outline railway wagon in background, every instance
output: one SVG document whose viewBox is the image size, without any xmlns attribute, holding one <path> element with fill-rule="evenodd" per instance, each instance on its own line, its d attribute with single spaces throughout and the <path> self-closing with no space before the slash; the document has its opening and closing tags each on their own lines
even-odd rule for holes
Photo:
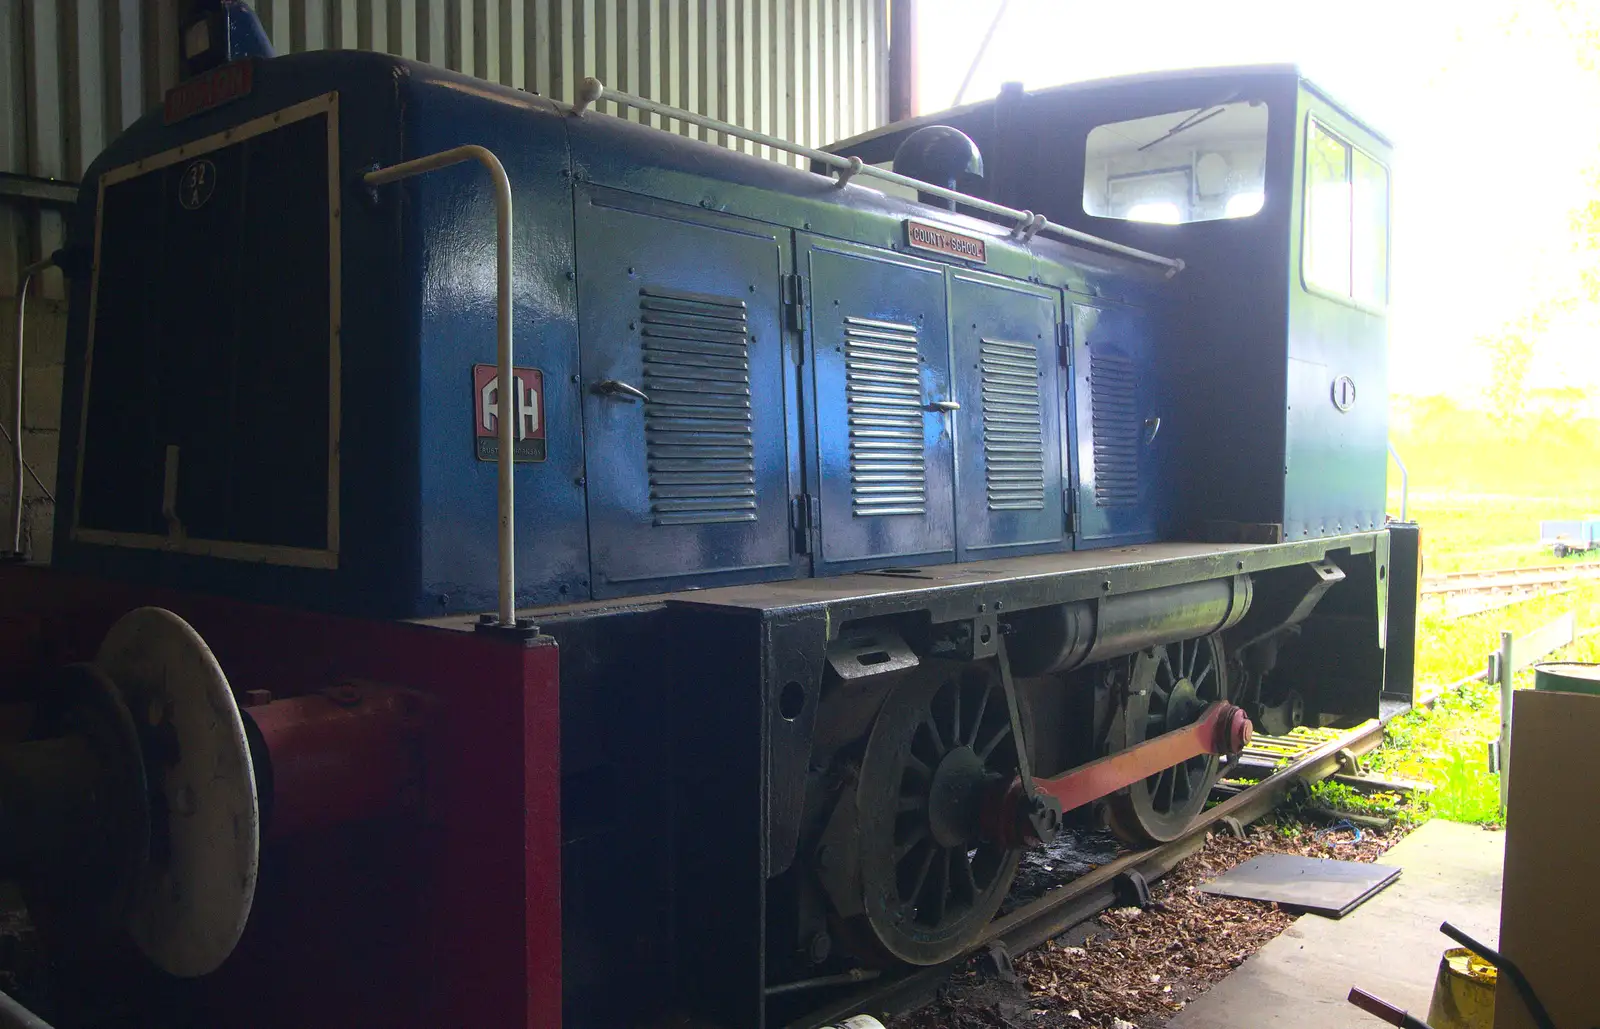
<svg viewBox="0 0 1600 1029">
<path fill-rule="evenodd" d="M 1551 548 L 1555 557 L 1563 558 L 1573 554 L 1583 554 L 1600 547 L 1600 518 L 1592 517 L 1586 519 L 1572 520 L 1544 520 L 1540 522 L 1540 544 Z"/>
<path fill-rule="evenodd" d="M 801 1021 L 852 977 L 961 958 L 982 941 L 1026 848 L 1100 819 L 1137 844 L 1181 834 L 1252 729 L 1353 725 L 1409 698 L 1418 549 L 1414 529 L 1385 523 L 1387 142 L 1288 67 L 1167 73 L 1001 96 L 812 152 L 813 171 L 735 153 L 594 110 L 642 102 L 588 82 L 583 110 L 393 57 L 346 51 L 271 58 L 245 7 L 191 28 L 190 79 L 109 147 L 87 174 L 65 251 L 72 307 L 54 566 L 3 569 L 0 680 L 15 708 L 0 755 L 1 872 L 16 883 L 51 965 L 13 961 L 21 992 L 63 1025 L 614 1027 L 675 1017 L 742 1029 Z"/>
</svg>

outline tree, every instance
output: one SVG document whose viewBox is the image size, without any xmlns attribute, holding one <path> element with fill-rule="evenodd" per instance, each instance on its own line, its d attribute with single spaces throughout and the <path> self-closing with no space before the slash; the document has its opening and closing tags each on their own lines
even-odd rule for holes
<svg viewBox="0 0 1600 1029">
<path fill-rule="evenodd" d="M 1547 328 L 1548 318 L 1543 309 L 1535 309 L 1504 326 L 1494 334 L 1480 337 L 1478 341 L 1490 354 L 1490 377 L 1484 392 L 1491 419 L 1504 428 L 1513 431 L 1525 423 L 1528 410 L 1528 380 L 1539 339 Z"/>
<path fill-rule="evenodd" d="M 1588 198 L 1573 211 L 1571 221 L 1574 237 L 1574 249 L 1580 263 L 1578 268 L 1584 300 L 1600 304 L 1600 147 L 1597 147 L 1595 163 L 1588 171 Z M 1600 78 L 1600 9 L 1589 0 L 1548 0 L 1572 41 L 1576 62 L 1586 71 Z"/>
</svg>

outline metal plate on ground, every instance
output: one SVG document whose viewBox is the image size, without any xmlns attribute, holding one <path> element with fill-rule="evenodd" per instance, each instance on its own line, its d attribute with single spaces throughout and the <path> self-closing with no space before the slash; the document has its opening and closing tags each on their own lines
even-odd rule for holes
<svg viewBox="0 0 1600 1029">
<path fill-rule="evenodd" d="M 1393 866 L 1282 854 L 1266 854 L 1243 863 L 1198 888 L 1202 891 L 1219 895 L 1274 902 L 1333 918 L 1342 917 L 1396 879 L 1402 870 Z"/>
</svg>

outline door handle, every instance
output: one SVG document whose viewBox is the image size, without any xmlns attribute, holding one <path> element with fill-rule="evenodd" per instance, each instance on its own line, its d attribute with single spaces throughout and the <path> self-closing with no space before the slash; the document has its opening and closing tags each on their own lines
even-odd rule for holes
<svg viewBox="0 0 1600 1029">
<path fill-rule="evenodd" d="M 592 391 L 599 395 L 616 397 L 630 401 L 650 402 L 650 397 L 640 389 L 620 380 L 606 379 L 593 384 Z"/>
<path fill-rule="evenodd" d="M 948 400 L 932 400 L 926 406 L 926 410 L 934 412 L 947 413 L 957 411 L 962 407 L 959 402 Z"/>
</svg>

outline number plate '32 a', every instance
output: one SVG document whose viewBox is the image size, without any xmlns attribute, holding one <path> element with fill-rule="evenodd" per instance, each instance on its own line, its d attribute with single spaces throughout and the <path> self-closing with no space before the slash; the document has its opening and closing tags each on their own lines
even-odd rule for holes
<svg viewBox="0 0 1600 1029">
<path fill-rule="evenodd" d="M 476 457 L 482 461 L 496 461 L 499 457 L 499 419 L 503 412 L 515 419 L 513 457 L 515 462 L 536 462 L 546 460 L 546 440 L 542 372 L 536 368 L 514 368 L 513 390 L 501 391 L 496 365 L 480 364 L 473 366 Z"/>
</svg>

